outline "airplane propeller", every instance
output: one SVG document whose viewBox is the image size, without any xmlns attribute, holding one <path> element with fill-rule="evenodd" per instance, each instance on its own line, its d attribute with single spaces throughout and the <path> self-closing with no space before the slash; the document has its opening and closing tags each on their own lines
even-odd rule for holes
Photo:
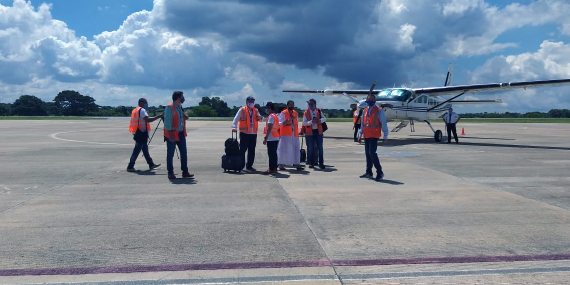
<svg viewBox="0 0 570 285">
<path fill-rule="evenodd" d="M 377 81 L 375 80 L 372 85 L 368 94 L 368 95 L 372 94 L 372 90 L 373 91 L 375 86 L 377 83 Z"/>
</svg>

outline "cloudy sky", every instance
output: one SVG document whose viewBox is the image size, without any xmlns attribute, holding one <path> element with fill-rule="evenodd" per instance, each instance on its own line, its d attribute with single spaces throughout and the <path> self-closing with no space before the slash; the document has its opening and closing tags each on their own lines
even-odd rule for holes
<svg viewBox="0 0 570 285">
<path fill-rule="evenodd" d="M 295 100 L 301 106 L 310 96 L 281 93 L 282 89 L 367 89 L 374 80 L 378 81 L 377 88 L 398 86 L 415 87 L 442 86 L 449 62 L 454 63 L 454 85 L 570 78 L 570 2 L 565 0 L 515 1 L 465 0 L 362 0 L 356 1 L 334 0 L 86 0 L 0 0 L 0 103 L 11 103 L 22 95 L 33 95 L 50 102 L 61 90 L 74 90 L 96 99 L 96 104 L 104 106 L 135 105 L 138 97 L 146 97 L 151 105 L 167 104 L 174 89 L 184 91 L 189 106 L 197 105 L 202 96 L 219 96 L 231 106 L 243 104 L 246 96 L 253 95 L 258 102 Z M 547 111 L 554 108 L 570 108 L 570 86 L 510 91 L 467 96 L 462 99 L 502 99 L 505 104 L 457 106 L 458 112 L 514 112 Z M 316 96 L 320 108 L 348 108 L 348 98 Z"/>
</svg>

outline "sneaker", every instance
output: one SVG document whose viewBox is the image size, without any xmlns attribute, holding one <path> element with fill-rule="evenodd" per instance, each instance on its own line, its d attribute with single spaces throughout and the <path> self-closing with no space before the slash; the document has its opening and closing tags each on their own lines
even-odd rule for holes
<svg viewBox="0 0 570 285">
<path fill-rule="evenodd" d="M 157 168 L 161 166 L 161 164 L 154 164 L 148 168 L 151 170 L 152 170 Z"/>
<path fill-rule="evenodd" d="M 362 178 L 366 178 L 370 179 L 374 177 L 372 176 L 374 175 L 367 173 L 364 174 L 359 177 Z"/>
<path fill-rule="evenodd" d="M 173 174 L 168 174 L 168 179 L 173 180 L 171 179 L 176 179 L 176 176 Z"/>
<path fill-rule="evenodd" d="M 375 179 L 376 181 L 380 181 L 383 180 L 384 176 L 384 173 L 380 173 L 380 175 L 379 173 Z"/>
<path fill-rule="evenodd" d="M 127 168 L 127 172 L 137 172 L 136 169 L 132 168 Z"/>
<path fill-rule="evenodd" d="M 188 172 L 184 173 L 182 175 L 183 178 L 190 178 L 194 177 L 194 174 L 192 174 Z"/>
</svg>

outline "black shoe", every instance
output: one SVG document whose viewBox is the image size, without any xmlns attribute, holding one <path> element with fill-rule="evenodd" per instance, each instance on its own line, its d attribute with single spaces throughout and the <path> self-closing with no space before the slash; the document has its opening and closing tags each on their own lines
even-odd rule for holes
<svg viewBox="0 0 570 285">
<path fill-rule="evenodd" d="M 154 164 L 151 166 L 149 166 L 149 169 L 152 170 L 161 166 L 161 164 Z"/>
<path fill-rule="evenodd" d="M 456 141 L 456 145 L 457 144 L 460 142 Z"/>
<path fill-rule="evenodd" d="M 137 170 L 133 168 L 127 168 L 127 172 L 137 172 Z"/>
<path fill-rule="evenodd" d="M 256 169 L 251 166 L 247 166 L 246 169 L 246 170 L 251 171 L 256 171 Z"/>
<path fill-rule="evenodd" d="M 383 180 L 384 176 L 384 173 L 380 173 L 380 175 L 379 173 L 375 179 L 375 181 L 379 181 Z"/>
<path fill-rule="evenodd" d="M 370 179 L 373 178 L 373 175 L 368 173 L 366 173 L 358 177 L 362 178 L 366 178 Z"/>
<path fill-rule="evenodd" d="M 320 169 L 325 169 L 325 165 L 320 165 L 320 167 L 319 165 Z"/>
<path fill-rule="evenodd" d="M 309 165 L 309 168 L 314 168 L 316 166 L 312 165 Z"/>
</svg>

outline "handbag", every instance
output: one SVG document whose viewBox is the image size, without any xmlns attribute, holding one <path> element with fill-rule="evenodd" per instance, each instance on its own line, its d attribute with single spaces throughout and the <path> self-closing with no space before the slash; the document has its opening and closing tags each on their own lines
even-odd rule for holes
<svg viewBox="0 0 570 285">
<path fill-rule="evenodd" d="M 139 119 L 137 123 L 137 129 L 135 133 L 133 135 L 133 140 L 134 140 L 138 143 L 146 143 L 148 140 L 148 132 L 142 132 L 138 127 L 140 123 L 140 111 L 142 110 L 139 110 Z"/>
<path fill-rule="evenodd" d="M 328 130 L 328 126 L 327 126 L 326 122 L 324 122 L 321 124 L 323 132 L 326 132 L 324 131 Z M 319 108 L 319 111 L 322 118 L 322 112 Z"/>
</svg>

